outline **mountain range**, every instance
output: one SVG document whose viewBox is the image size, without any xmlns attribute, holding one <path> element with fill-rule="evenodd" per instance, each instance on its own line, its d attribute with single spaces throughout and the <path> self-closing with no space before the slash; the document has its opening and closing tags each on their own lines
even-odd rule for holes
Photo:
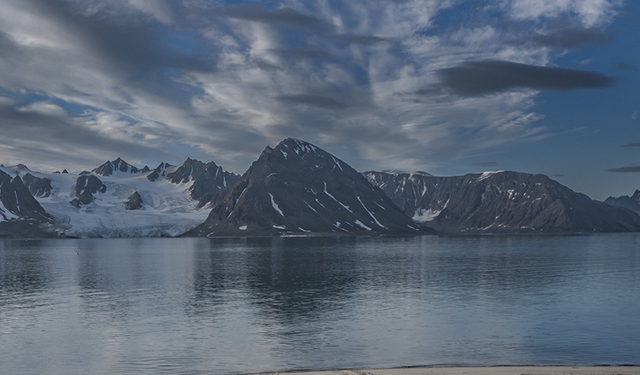
<svg viewBox="0 0 640 375">
<path fill-rule="evenodd" d="M 242 176 L 227 171 L 213 162 L 204 162 L 188 158 L 178 166 L 162 163 L 155 168 L 133 166 L 120 158 L 106 162 L 90 171 L 73 174 L 65 170 L 48 174 L 30 171 L 24 164 L 11 167 L 0 166 L 0 237 L 122 237 L 145 236 L 217 236 L 378 235 L 417 235 L 438 233 L 559 233 L 630 232 L 640 231 L 640 218 L 623 199 L 608 199 L 606 204 L 577 193 L 546 176 L 506 171 L 498 171 L 449 177 L 437 177 L 424 172 L 371 171 L 360 173 L 335 156 L 308 142 L 287 137 L 275 147 L 268 147 Z M 636 205 L 640 192 L 635 192 Z"/>
</svg>

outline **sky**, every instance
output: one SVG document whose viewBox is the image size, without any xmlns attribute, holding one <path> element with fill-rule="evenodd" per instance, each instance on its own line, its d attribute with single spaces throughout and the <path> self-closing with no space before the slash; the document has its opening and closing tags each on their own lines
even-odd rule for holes
<svg viewBox="0 0 640 375">
<path fill-rule="evenodd" d="M 418 170 L 445 176 L 494 170 L 508 170 L 545 174 L 575 190 L 600 200 L 612 195 L 631 195 L 640 183 L 640 2 L 627 0 L 343 0 L 224 1 L 220 0 L 0 0 L 0 164 L 25 164 L 34 171 L 83 171 L 120 157 L 137 166 L 155 167 L 161 162 L 178 164 L 188 157 L 215 162 L 230 171 L 242 174 L 264 149 L 290 136 L 316 144 L 359 170 Z"/>
</svg>

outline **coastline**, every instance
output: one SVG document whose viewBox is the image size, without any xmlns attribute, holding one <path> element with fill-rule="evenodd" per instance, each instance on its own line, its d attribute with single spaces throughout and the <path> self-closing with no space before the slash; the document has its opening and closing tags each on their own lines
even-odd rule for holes
<svg viewBox="0 0 640 375">
<path fill-rule="evenodd" d="M 361 369 L 339 370 L 275 372 L 257 373 L 248 375 L 275 375 L 279 374 L 294 375 L 640 375 L 640 366 L 630 365 L 617 366 L 603 365 L 601 366 L 502 366 L 470 367 L 409 367 L 385 369 Z"/>
</svg>

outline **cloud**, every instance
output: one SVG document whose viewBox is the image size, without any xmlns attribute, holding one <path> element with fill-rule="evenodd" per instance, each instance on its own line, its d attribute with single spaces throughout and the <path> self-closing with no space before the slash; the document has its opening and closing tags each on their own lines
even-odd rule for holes
<svg viewBox="0 0 640 375">
<path fill-rule="evenodd" d="M 486 167 L 490 167 L 497 166 L 498 164 L 497 162 L 489 161 L 485 162 L 474 162 L 470 164 L 473 166 Z"/>
<path fill-rule="evenodd" d="M 599 26 L 608 23 L 617 13 L 619 8 L 624 4 L 624 0 L 580 0 L 574 1 L 570 0 L 552 1 L 528 0 L 503 0 L 510 12 L 511 16 L 516 19 L 531 20 L 535 20 L 545 17 L 551 18 L 561 16 L 559 15 L 571 16 L 575 15 L 578 21 L 587 27 Z"/>
<path fill-rule="evenodd" d="M 610 169 L 606 170 L 610 172 L 623 173 L 640 173 L 640 166 L 631 166 L 627 167 L 623 167 Z"/>
<path fill-rule="evenodd" d="M 304 14 L 296 10 L 289 8 L 284 8 L 273 10 L 261 6 L 250 4 L 234 5 L 217 9 L 216 14 L 225 17 L 274 25 L 292 27 L 304 29 L 312 29 L 328 27 L 328 24 L 317 18 L 311 15 Z"/>
<path fill-rule="evenodd" d="M 365 35 L 347 34 L 337 34 L 332 36 L 332 38 L 340 42 L 357 44 L 366 45 L 376 45 L 390 43 L 394 41 L 390 38 L 386 38 L 382 37 Z"/>
<path fill-rule="evenodd" d="M 299 50 L 291 49 L 287 50 L 283 49 L 269 49 L 267 51 L 275 54 L 284 59 L 289 60 L 311 59 L 316 60 L 330 59 L 332 55 L 326 51 L 316 50 Z"/>
<path fill-rule="evenodd" d="M 299 94 L 297 95 L 284 95 L 278 96 L 278 100 L 289 103 L 307 105 L 320 108 L 327 109 L 345 109 L 349 105 L 344 102 L 336 100 L 332 98 L 320 95 Z"/>
<path fill-rule="evenodd" d="M 586 44 L 607 44 L 613 42 L 613 35 L 599 28 L 562 27 L 555 27 L 551 29 L 541 32 L 537 32 L 531 35 L 515 38 L 509 41 L 510 44 L 527 44 L 533 47 L 543 47 L 569 49 L 574 49 L 582 46 Z"/>
<path fill-rule="evenodd" d="M 638 118 L 639 111 L 638 113 L 638 111 L 634 111 L 631 115 L 631 117 L 633 120 L 637 120 Z"/>
<path fill-rule="evenodd" d="M 575 89 L 600 88 L 612 87 L 614 79 L 596 72 L 562 68 L 537 66 L 511 62 L 493 60 L 495 61 L 480 61 L 468 62 L 452 68 L 445 68 L 438 71 L 440 77 L 444 86 L 456 94 L 464 96 L 478 96 L 522 88 L 528 88 L 538 90 L 556 90 L 563 91 Z"/>
<path fill-rule="evenodd" d="M 160 151 L 140 143 L 133 137 L 129 139 L 115 139 L 102 133 L 104 127 L 89 128 L 79 119 L 68 116 L 62 108 L 54 104 L 41 102 L 22 107 L 9 101 L 0 101 L 0 117 L 3 121 L 0 126 L 3 136 L 0 142 L 0 149 L 7 150 L 3 153 L 4 163 L 12 164 L 23 162 L 33 167 L 37 170 L 54 170 L 63 165 L 68 168 L 73 168 L 78 170 L 87 168 L 94 164 L 109 160 L 115 156 L 124 156 L 130 159 L 140 160 L 145 156 L 152 153 L 160 157 L 175 159 L 175 155 Z M 23 136 L 28 133 L 28 137 Z"/>
<path fill-rule="evenodd" d="M 7 109 L 0 116 L 0 127 L 9 129 L 0 141 L 1 155 L 18 155 L 45 160 L 48 152 L 63 161 L 65 149 L 74 151 L 67 159 L 105 160 L 120 156 L 133 160 L 148 155 L 144 163 L 179 160 L 187 156 L 209 158 L 236 172 L 243 172 L 265 146 L 290 136 L 307 139 L 362 168 L 434 169 L 431 160 L 441 160 L 513 142 L 532 142 L 551 135 L 536 112 L 537 92 L 520 88 L 569 90 L 575 88 L 611 85 L 611 79 L 596 73 L 548 68 L 560 54 L 548 50 L 603 42 L 609 8 L 586 24 L 587 9 L 576 2 L 559 10 L 568 27 L 553 24 L 559 18 L 545 1 L 538 16 L 500 0 L 474 5 L 452 0 L 414 1 L 355 0 L 346 2 L 308 1 L 254 1 L 250 4 L 226 6 L 226 1 L 108 0 L 0 0 L 0 101 Z M 509 43 L 515 33 L 493 21 L 498 18 L 511 25 L 525 26 L 523 43 Z M 446 76 L 457 69 L 479 82 L 463 83 Z M 24 124 L 38 124 L 33 136 L 17 131 Z M 497 71 L 509 73 L 492 86 L 481 80 L 493 81 Z M 531 82 L 537 73 L 544 79 Z"/>
</svg>

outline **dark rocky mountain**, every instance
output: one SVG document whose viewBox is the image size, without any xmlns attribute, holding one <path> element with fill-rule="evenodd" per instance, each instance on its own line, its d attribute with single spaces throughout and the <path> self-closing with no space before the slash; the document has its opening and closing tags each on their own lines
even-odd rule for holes
<svg viewBox="0 0 640 375">
<path fill-rule="evenodd" d="M 77 178 L 76 183 L 74 187 L 75 193 L 76 198 L 71 201 L 70 203 L 75 206 L 78 207 L 89 204 L 94 201 L 94 194 L 98 193 L 105 193 L 107 188 L 104 184 L 98 177 L 91 175 L 82 175 Z"/>
<path fill-rule="evenodd" d="M 51 183 L 53 182 L 47 178 L 40 178 L 36 177 L 29 173 L 25 173 L 22 177 L 23 182 L 27 187 L 33 196 L 44 198 L 49 197 L 51 194 L 53 189 Z"/>
<path fill-rule="evenodd" d="M 106 162 L 97 168 L 95 168 L 92 172 L 98 175 L 103 176 L 110 176 L 117 171 L 127 173 L 137 173 L 142 172 L 138 168 L 129 164 L 123 160 L 119 157 L 115 160 Z"/>
<path fill-rule="evenodd" d="M 266 236 L 299 233 L 404 234 L 431 233 L 408 218 L 381 190 L 373 186 L 359 173 L 338 158 L 309 143 L 289 138 L 284 140 L 274 148 L 267 147 L 229 192 L 212 210 L 205 222 L 186 235 L 213 236 Z"/>
<path fill-rule="evenodd" d="M 207 204 L 215 205 L 229 190 L 230 186 L 234 184 L 241 176 L 228 172 L 214 162 L 205 163 L 194 159 L 187 158 L 182 164 L 170 172 L 167 171 L 171 166 L 163 163 L 147 177 L 151 181 L 157 180 L 160 176 L 164 176 L 170 182 L 176 184 L 193 182 L 189 189 L 191 197 L 199 202 L 199 207 L 203 207 Z"/>
<path fill-rule="evenodd" d="M 420 173 L 364 172 L 367 179 L 382 190 L 408 215 L 421 222 L 440 231 L 453 233 L 500 232 L 531 232 L 554 233 L 587 232 L 621 232 L 640 231 L 640 216 L 624 208 L 613 207 L 591 199 L 586 195 L 577 193 L 544 175 L 500 171 L 451 177 L 436 177 Z"/>
<path fill-rule="evenodd" d="M 31 220 L 40 223 L 47 223 L 51 221 L 50 217 L 24 184 L 22 180 L 19 176 L 12 177 L 3 171 L 0 171 L 0 222 Z"/>
<path fill-rule="evenodd" d="M 624 207 L 633 211 L 640 214 L 640 190 L 636 190 L 632 196 L 630 197 L 626 195 L 618 197 L 609 197 L 603 202 L 613 206 L 617 206 Z"/>
<path fill-rule="evenodd" d="M 143 201 L 141 196 L 140 195 L 136 190 L 128 199 L 125 203 L 125 208 L 128 210 L 136 210 L 142 208 Z"/>
</svg>

